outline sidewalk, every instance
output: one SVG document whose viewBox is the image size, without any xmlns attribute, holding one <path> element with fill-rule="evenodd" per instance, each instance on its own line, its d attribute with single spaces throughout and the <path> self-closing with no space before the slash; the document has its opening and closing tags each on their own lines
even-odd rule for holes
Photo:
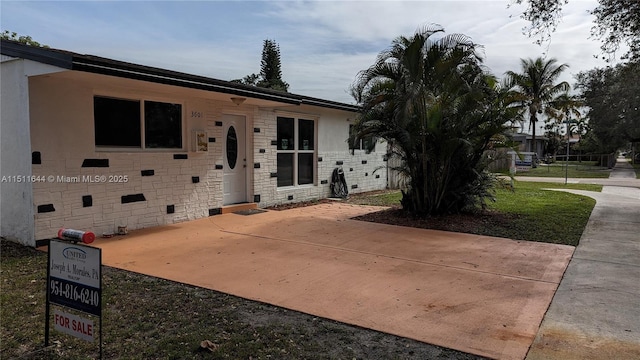
<svg viewBox="0 0 640 360">
<path fill-rule="evenodd" d="M 636 179 L 633 168 L 629 162 L 625 159 L 619 158 L 617 163 L 610 175 L 609 178 L 569 178 L 567 183 L 576 184 L 597 184 L 606 186 L 627 187 L 631 187 L 640 188 L 640 179 Z M 519 181 L 542 182 L 565 183 L 565 177 L 540 177 L 516 176 L 515 179 Z"/>
<path fill-rule="evenodd" d="M 640 359 L 640 190 L 630 163 L 619 160 L 608 181 L 629 184 L 625 187 L 605 185 L 601 193 L 576 190 L 563 190 L 596 198 L 597 203 L 591 215 L 585 231 L 546 314 L 533 344 L 527 356 L 527 360 L 550 359 Z"/>
</svg>

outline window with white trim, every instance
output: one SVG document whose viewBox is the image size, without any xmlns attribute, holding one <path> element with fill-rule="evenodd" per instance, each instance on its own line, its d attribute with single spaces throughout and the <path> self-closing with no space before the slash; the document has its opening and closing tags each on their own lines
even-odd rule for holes
<svg viewBox="0 0 640 360">
<path fill-rule="evenodd" d="M 376 138 L 372 136 L 367 136 L 359 140 L 354 144 L 354 143 L 349 142 L 349 149 L 352 150 L 365 150 L 368 152 L 370 151 L 375 151 L 375 147 L 371 150 L 370 149 L 376 141 Z M 354 125 L 350 123 L 349 127 L 349 131 L 350 137 L 354 135 Z"/>
<path fill-rule="evenodd" d="M 182 119 L 182 104 L 156 101 L 124 99 L 101 96 L 94 96 L 94 111 L 95 141 L 96 147 L 159 149 L 179 149 L 183 148 Z"/>
<path fill-rule="evenodd" d="M 277 121 L 277 186 L 280 187 L 313 184 L 315 177 L 315 160 L 316 152 L 315 121 L 306 119 L 290 117 L 284 117 L 278 116 Z"/>
</svg>

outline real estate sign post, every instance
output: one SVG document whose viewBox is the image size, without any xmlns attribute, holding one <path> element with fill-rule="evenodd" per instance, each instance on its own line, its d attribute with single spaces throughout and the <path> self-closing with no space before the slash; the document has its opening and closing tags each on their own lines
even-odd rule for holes
<svg viewBox="0 0 640 360">
<path fill-rule="evenodd" d="M 510 172 L 513 176 L 518 172 L 522 172 L 529 171 L 533 167 L 535 160 L 535 152 L 521 152 L 509 151 L 508 153 L 511 157 Z"/>
<path fill-rule="evenodd" d="M 47 287 L 45 342 L 45 347 L 49 345 L 50 309 L 50 304 L 54 304 L 100 317 L 99 335 L 100 339 L 100 358 L 102 358 L 102 332 L 101 311 L 102 307 L 101 292 L 101 249 L 62 241 L 50 240 L 48 252 Z M 92 320 L 58 310 L 54 314 L 54 325 L 56 330 L 93 343 L 95 330 Z"/>
</svg>

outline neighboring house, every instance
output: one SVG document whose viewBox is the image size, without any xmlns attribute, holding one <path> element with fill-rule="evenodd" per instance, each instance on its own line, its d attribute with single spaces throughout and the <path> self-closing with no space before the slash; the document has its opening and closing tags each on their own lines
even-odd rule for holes
<svg viewBox="0 0 640 360">
<path fill-rule="evenodd" d="M 231 204 L 255 203 L 260 207 L 329 197 L 333 169 L 342 165 L 350 193 L 382 189 L 386 186 L 385 144 L 379 144 L 372 153 L 357 148 L 351 152 L 346 141 L 358 108 L 353 105 L 243 85 L 220 80 L 60 50 L 33 47 L 2 40 L 1 45 L 1 83 L 0 176 L 2 180 L 0 198 L 1 236 L 32 246 L 38 241 L 55 237 L 60 227 L 94 231 L 97 236 L 116 232 L 118 226 L 126 226 L 130 230 L 190 220 L 218 214 Z"/>
<path fill-rule="evenodd" d="M 532 152 L 529 151 L 532 140 L 532 135 L 524 133 L 519 133 L 511 131 L 508 131 L 505 135 L 512 140 L 515 146 L 513 149 L 509 148 L 500 148 L 488 151 L 486 155 L 492 160 L 489 165 L 488 170 L 495 172 L 502 172 L 510 170 L 513 165 L 513 159 L 511 154 L 514 150 L 519 154 L 519 158 L 524 161 Z M 536 138 L 538 162 L 544 160 L 544 156 L 543 156 L 545 145 L 549 138 L 538 136 Z"/>
<path fill-rule="evenodd" d="M 548 140 L 548 138 L 541 135 L 536 136 L 536 141 L 535 148 L 531 145 L 533 140 L 531 134 L 521 133 L 511 133 L 512 138 L 515 143 L 519 143 L 518 151 L 523 152 L 535 152 L 537 155 L 539 160 L 544 159 L 544 153 L 545 145 Z"/>
</svg>

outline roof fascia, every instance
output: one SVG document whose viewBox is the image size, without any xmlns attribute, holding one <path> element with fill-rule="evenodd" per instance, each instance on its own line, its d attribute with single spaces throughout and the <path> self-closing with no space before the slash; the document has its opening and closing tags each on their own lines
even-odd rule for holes
<svg viewBox="0 0 640 360">
<path fill-rule="evenodd" d="M 209 91 L 215 91 L 235 95 L 274 101 L 287 104 L 301 105 L 300 97 L 267 93 L 236 87 L 229 83 L 213 79 L 180 73 L 154 68 L 148 68 L 125 63 L 110 61 L 99 61 L 76 56 L 73 60 L 73 65 L 72 70 L 82 71 L 87 72 L 118 77 L 164 84 Z"/>
<path fill-rule="evenodd" d="M 309 105 L 335 109 L 353 112 L 357 112 L 361 110 L 360 106 L 348 104 L 336 102 L 321 99 L 306 97 L 302 97 L 302 104 L 306 104 Z"/>
<path fill-rule="evenodd" d="M 36 47 L 9 41 L 2 40 L 0 46 L 0 50 L 2 54 L 13 57 L 26 59 L 35 61 L 50 65 L 56 66 L 61 68 L 68 69 L 72 69 L 72 55 L 60 52 L 53 51 L 47 48 Z"/>
<path fill-rule="evenodd" d="M 278 102 L 291 105 L 307 105 L 353 112 L 360 111 L 360 106 L 299 95 L 233 83 L 226 81 L 178 72 L 88 55 L 83 55 L 56 49 L 36 47 L 2 39 L 0 49 L 1 53 L 8 56 L 27 59 L 59 67 L 64 69 L 80 71 L 177 86 L 224 93 Z"/>
</svg>

